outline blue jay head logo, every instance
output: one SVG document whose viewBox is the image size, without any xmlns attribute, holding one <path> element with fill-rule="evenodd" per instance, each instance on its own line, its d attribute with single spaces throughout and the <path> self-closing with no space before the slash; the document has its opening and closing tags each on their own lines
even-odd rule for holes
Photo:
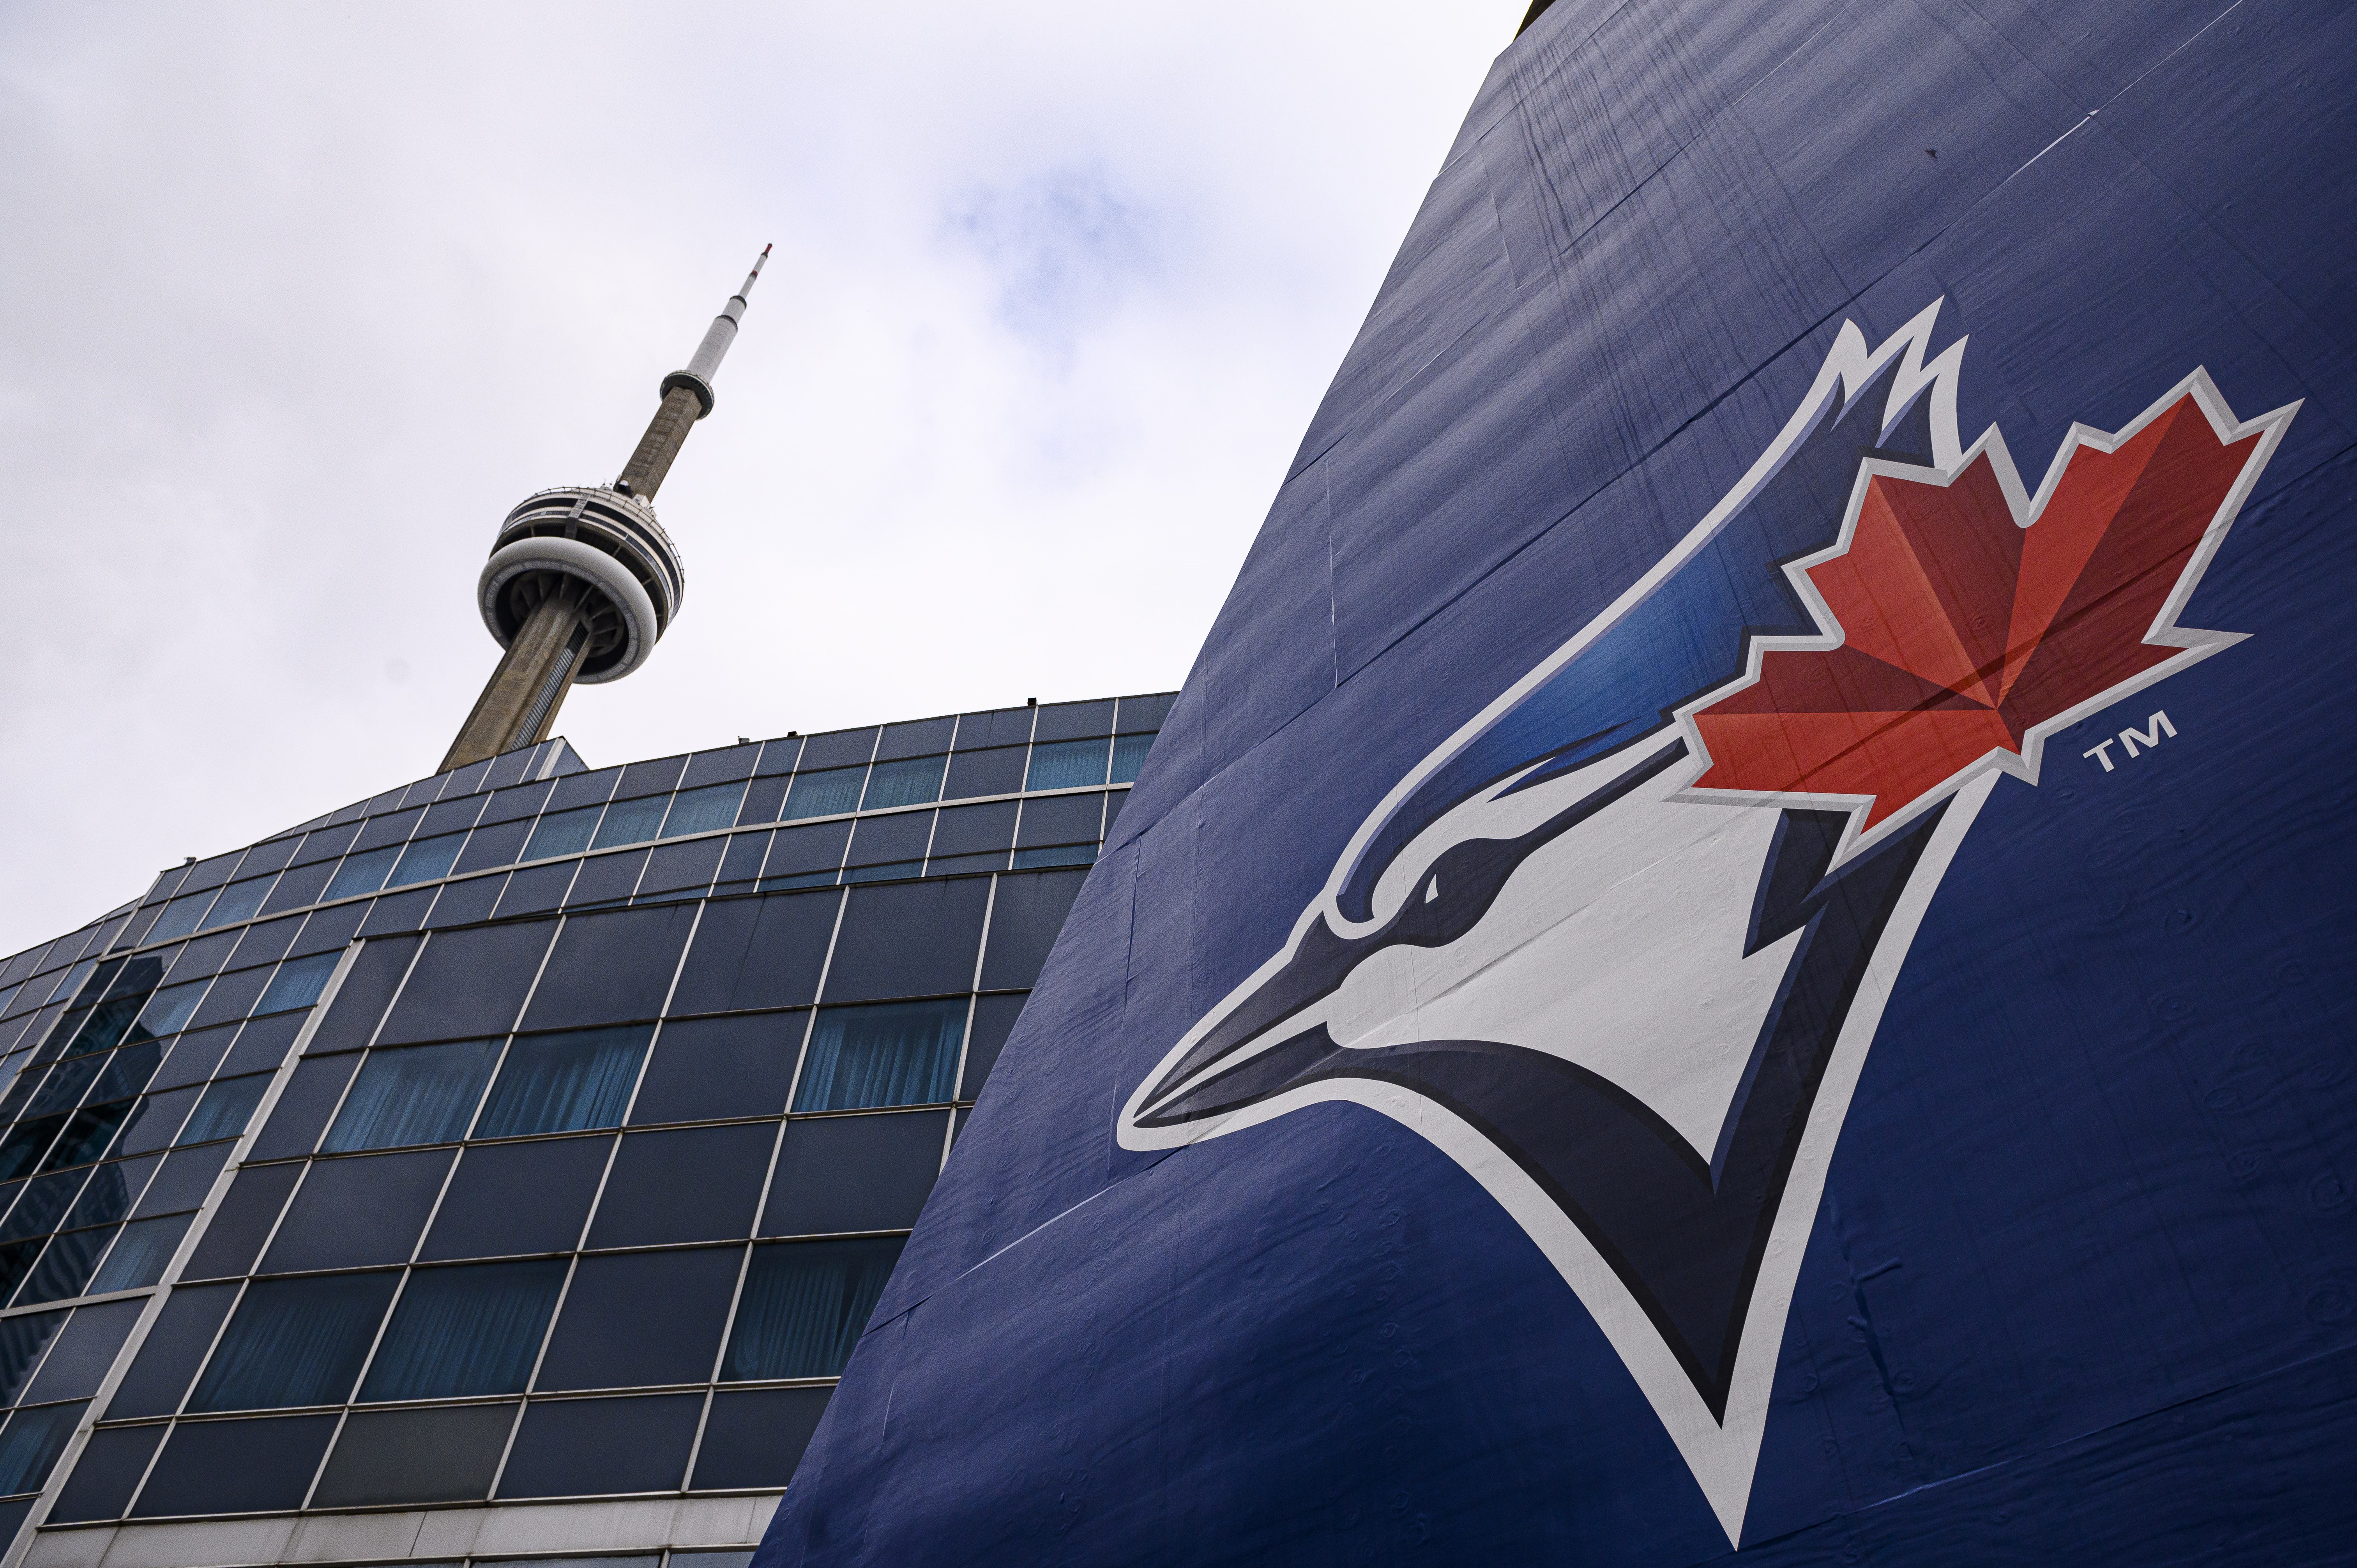
<svg viewBox="0 0 2357 1568">
<path fill-rule="evenodd" d="M 1456 1159 L 1513 1218 L 1598 1322 L 1677 1445 L 1732 1542 L 1739 1541 L 1779 1340 L 1835 1143 L 1888 995 L 1939 881 L 2002 772 L 2036 783 L 2046 736 L 2240 640 L 2176 620 L 2298 406 L 2240 422 L 2199 369 L 2117 434 L 2074 425 L 2039 490 L 2026 490 L 1995 427 L 1964 448 L 1954 427 L 1963 338 L 1931 355 L 1936 302 L 1878 348 L 1847 323 L 1784 429 L 1713 510 L 1617 601 L 1529 671 L 1502 671 L 1495 701 L 1401 779 L 1359 828 L 1282 949 L 1188 1030 L 1128 1099 L 1116 1129 L 1126 1148 L 1172 1148 L 1248 1129 L 1318 1101 L 1347 1101 L 1396 1120 Z M 1905 647 L 1951 647 L 1920 627 L 1845 626 L 1816 569 L 1893 604 L 1904 575 L 1928 604 L 1998 587 L 2017 607 L 1984 653 L 1958 652 L 1952 679 L 1901 668 Z M 2076 685 L 2021 686 L 2041 639 L 2126 626 L 2103 660 L 2071 659 Z M 1884 693 L 1790 713 L 1774 660 L 1842 656 L 1830 687 Z M 2010 577 L 1942 566 L 1962 517 L 2015 562 Z M 1877 498 L 1921 491 L 1942 500 L 1908 536 Z M 2145 477 L 2101 486 L 2086 480 L 2108 462 Z M 1910 679 L 1929 694 L 1897 703 L 1886 693 Z M 2088 521 L 2081 491 L 2112 508 Z"/>
</svg>

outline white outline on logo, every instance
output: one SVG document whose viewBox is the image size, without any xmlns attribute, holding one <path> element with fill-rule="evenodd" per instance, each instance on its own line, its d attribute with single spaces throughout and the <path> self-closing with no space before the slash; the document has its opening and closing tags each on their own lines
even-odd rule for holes
<svg viewBox="0 0 2357 1568">
<path fill-rule="evenodd" d="M 2198 369 L 2115 435 L 2072 424 L 2035 497 L 2027 495 L 1996 425 L 1964 450 L 1956 438 L 1956 381 L 1967 339 L 1960 338 L 1926 364 L 1936 300 L 1876 349 L 1846 320 L 1811 387 L 1775 440 L 1711 511 L 1607 608 L 1414 767 L 1367 815 L 1281 949 L 1189 1027 L 1128 1098 L 1115 1124 L 1119 1144 L 1132 1150 L 1174 1149 L 1266 1122 L 1315 1103 L 1351 1102 L 1379 1112 L 1427 1140 L 1473 1176 L 1529 1235 L 1594 1317 L 1672 1437 L 1734 1547 L 1739 1541 L 1792 1291 L 1841 1128 L 1884 1009 L 1932 897 L 2001 772 L 2036 783 L 2045 739 L 2053 733 L 2244 638 L 2178 627 L 2177 620 L 2300 404 L 2238 423 L 2204 370 Z M 1935 827 L 1876 947 L 1831 1055 L 1781 1196 L 1739 1336 L 1724 1421 L 1715 1418 L 1644 1311 L 1584 1233 L 1523 1169 L 1461 1118 L 1425 1097 L 1384 1081 L 1326 1079 L 1214 1117 L 1160 1128 L 1139 1125 L 1149 1092 L 1234 1009 L 1290 963 L 1317 923 L 1345 940 L 1381 930 L 1448 843 L 1512 810 L 1506 799 L 1530 769 L 1493 783 L 1446 814 L 1460 821 L 1445 843 L 1420 832 L 1383 871 L 1367 920 L 1345 918 L 1339 899 L 1376 833 L 1415 790 L 1665 584 L 1759 494 L 1840 400 L 1851 401 L 1896 364 L 1879 430 L 1886 435 L 1920 398 L 1928 397 L 1933 467 L 1870 459 L 1861 467 L 1835 545 L 1784 568 L 1821 629 L 1816 636 L 1754 639 L 1743 676 L 1680 708 L 1655 745 L 1625 757 L 1628 768 L 1680 738 L 1692 753 L 1678 800 L 1850 811 L 1836 865 L 1881 842 L 1943 799 L 1954 802 Z M 2112 452 L 2190 392 L 2222 442 L 2265 433 L 2144 639 L 2182 653 L 2029 730 L 2021 756 L 1994 748 L 1866 834 L 1858 830 L 1871 800 L 1690 789 L 1709 763 L 1692 715 L 1757 681 L 1765 650 L 1838 647 L 1842 630 L 1805 570 L 1849 549 L 1867 479 L 1877 472 L 1945 486 L 1986 453 L 2018 525 L 2036 521 L 2079 447 Z M 1168 1100 L 1276 1043 L 1273 1027 L 1154 1097 Z"/>
</svg>

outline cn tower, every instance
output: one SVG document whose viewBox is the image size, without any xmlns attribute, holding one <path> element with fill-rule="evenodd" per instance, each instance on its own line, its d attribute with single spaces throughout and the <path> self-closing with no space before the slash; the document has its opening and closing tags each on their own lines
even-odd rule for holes
<svg viewBox="0 0 2357 1568">
<path fill-rule="evenodd" d="M 716 406 L 712 381 L 732 342 L 770 249 L 766 245 L 742 285 L 715 318 L 686 368 L 663 377 L 658 408 L 620 476 L 608 486 L 558 488 L 531 495 L 506 515 L 478 581 L 478 598 L 484 623 L 505 651 L 439 767 L 443 772 L 545 738 L 571 686 L 616 681 L 641 667 L 674 618 L 684 596 L 684 571 L 678 549 L 658 521 L 651 502 L 694 425 Z"/>
</svg>

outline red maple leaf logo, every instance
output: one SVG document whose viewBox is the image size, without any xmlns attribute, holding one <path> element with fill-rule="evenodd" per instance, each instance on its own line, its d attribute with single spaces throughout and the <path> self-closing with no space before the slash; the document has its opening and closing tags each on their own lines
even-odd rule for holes
<svg viewBox="0 0 2357 1568">
<path fill-rule="evenodd" d="M 1805 568 L 1842 634 L 1836 648 L 1764 650 L 1756 680 L 1695 710 L 1691 717 L 1711 763 L 1694 788 L 1870 799 L 1863 826 L 1867 832 L 1994 753 L 2020 757 L 2029 731 L 2188 654 L 2187 644 L 2146 640 L 2242 478 L 2291 413 L 2287 408 L 2222 441 L 2190 383 L 2114 445 L 2076 444 L 2039 510 L 2023 501 L 2000 441 L 1994 438 L 1947 480 L 1871 470 L 1862 488 L 1848 550 Z"/>
</svg>

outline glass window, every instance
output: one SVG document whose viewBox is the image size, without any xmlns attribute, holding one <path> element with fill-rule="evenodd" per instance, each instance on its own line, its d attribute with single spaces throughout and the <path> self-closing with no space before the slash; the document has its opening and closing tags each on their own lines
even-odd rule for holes
<svg viewBox="0 0 2357 1568">
<path fill-rule="evenodd" d="M 611 1137 L 587 1137 L 472 1147 L 464 1152 L 420 1256 L 427 1260 L 452 1260 L 572 1250 L 577 1243 L 614 1141 Z"/>
<path fill-rule="evenodd" d="M 565 1261 L 552 1259 L 415 1271 L 412 1275 L 360 1396 L 364 1401 L 425 1399 L 514 1392 L 524 1390 L 566 1275 Z"/>
<path fill-rule="evenodd" d="M 776 1114 L 783 1110 L 789 1079 L 809 1016 L 800 1011 L 680 1021 L 665 1025 L 630 1114 L 638 1125 Z"/>
<path fill-rule="evenodd" d="M 744 1254 L 741 1246 L 591 1256 L 580 1261 L 539 1376 L 538 1387 L 551 1391 L 704 1381 L 709 1378 Z"/>
<path fill-rule="evenodd" d="M 134 1518 L 204 1513 L 288 1511 L 300 1507 L 338 1423 L 334 1414 L 317 1414 L 285 1418 L 183 1423 L 174 1428 L 131 1510 Z"/>
<path fill-rule="evenodd" d="M 1136 779 L 1155 738 L 1153 734 L 1119 736 L 1115 738 L 1112 764 L 1111 782 L 1118 784 L 1131 782 Z"/>
<path fill-rule="evenodd" d="M 322 901 L 330 901 L 378 891 L 398 861 L 401 852 L 398 846 L 389 846 L 348 856 L 339 864 L 322 897 Z"/>
<path fill-rule="evenodd" d="M 1022 789 L 1027 752 L 1021 745 L 980 750 L 961 750 L 952 757 L 945 787 L 945 798 L 961 799 L 1013 793 Z"/>
<path fill-rule="evenodd" d="M 157 1283 L 194 1216 L 183 1213 L 133 1222 L 124 1227 L 91 1285 L 91 1294 L 141 1288 Z"/>
<path fill-rule="evenodd" d="M 147 1468 L 148 1460 L 167 1429 L 159 1425 L 93 1432 L 48 1520 L 52 1522 L 87 1522 L 118 1518 Z"/>
<path fill-rule="evenodd" d="M 662 836 L 668 838 L 724 829 L 733 826 L 746 789 L 742 783 L 728 783 L 683 792 L 673 799 L 669 814 L 662 822 Z"/>
<path fill-rule="evenodd" d="M 1028 993 L 978 997 L 966 1047 L 959 1098 L 970 1100 L 977 1096 L 1017 1019 Z"/>
<path fill-rule="evenodd" d="M 623 1023 L 659 1015 L 694 919 L 694 905 L 679 905 L 576 916 L 565 924 L 535 991 L 522 1026 L 534 1030 Z"/>
<path fill-rule="evenodd" d="M 113 1419 L 167 1414 L 177 1409 L 189 1381 L 237 1294 L 234 1284 L 194 1288 L 179 1287 L 173 1292 L 105 1412 Z"/>
<path fill-rule="evenodd" d="M 1105 736 L 1114 728 L 1115 703 L 1111 698 L 1081 702 L 1049 704 L 1039 709 L 1032 738 L 1037 742 L 1057 742 Z"/>
<path fill-rule="evenodd" d="M 0 1319 L 0 1407 L 16 1402 L 22 1395 L 42 1355 L 69 1316 L 61 1311 Z"/>
<path fill-rule="evenodd" d="M 584 1130 L 619 1125 L 652 1028 L 638 1026 L 516 1037 L 475 1132 L 479 1138 Z"/>
<path fill-rule="evenodd" d="M 241 1134 L 272 1079 L 271 1073 L 257 1073 L 240 1078 L 214 1081 L 208 1089 L 174 1141 L 175 1146 L 194 1144 Z"/>
<path fill-rule="evenodd" d="M 786 1487 L 808 1444 L 833 1391 L 829 1387 L 725 1391 L 716 1394 L 697 1456 L 693 1486 L 697 1490 Z M 673 1568 L 748 1568 L 751 1553 L 673 1553 Z"/>
<path fill-rule="evenodd" d="M 400 1505 L 474 1500 L 486 1498 L 519 1407 L 511 1402 L 498 1405 L 357 1412 L 346 1422 L 311 1504 L 316 1508 Z M 456 1568 L 456 1563 L 439 1563 L 418 1568 Z"/>
<path fill-rule="evenodd" d="M 827 891 L 719 901 L 707 905 L 669 1006 L 673 1014 L 714 1013 L 755 1008 L 802 1005 L 813 1002 L 843 895 Z"/>
<path fill-rule="evenodd" d="M 273 976 L 254 1010 L 259 1014 L 270 1014 L 309 1007 L 317 1002 L 341 957 L 339 952 L 327 952 L 283 963 Z"/>
<path fill-rule="evenodd" d="M 48 1234 L 72 1204 L 90 1173 L 78 1171 L 41 1176 L 26 1185 L 0 1230 L 0 1240 L 12 1240 Z"/>
<path fill-rule="evenodd" d="M 357 1065 L 359 1058 L 347 1055 L 334 1058 L 307 1059 L 300 1063 L 260 1133 L 249 1157 L 256 1162 L 311 1153 Z"/>
<path fill-rule="evenodd" d="M 1107 740 L 1093 739 L 1033 746 L 1024 786 L 1028 791 L 1102 785 L 1106 782 L 1110 746 Z"/>
<path fill-rule="evenodd" d="M 876 810 L 931 802 L 940 798 L 946 757 L 933 756 L 876 764 L 870 771 L 862 805 L 863 810 Z"/>
<path fill-rule="evenodd" d="M 407 972 L 418 943 L 414 937 L 370 940 L 363 946 L 328 1014 L 314 1034 L 307 1054 L 320 1054 L 368 1045 L 384 1011 Z"/>
<path fill-rule="evenodd" d="M 899 1238 L 767 1244 L 757 1246 L 721 1374 L 725 1380 L 838 1376 L 874 1309 L 905 1242 Z"/>
<path fill-rule="evenodd" d="M 630 1134 L 623 1138 L 587 1243 L 600 1248 L 740 1239 L 749 1235 L 776 1133 L 775 1123 L 743 1123 Z"/>
<path fill-rule="evenodd" d="M 334 1153 L 457 1140 L 464 1133 L 498 1058 L 499 1040 L 478 1039 L 436 1046 L 375 1051 L 369 1056 L 326 1141 L 325 1151 Z"/>
<path fill-rule="evenodd" d="M 866 770 L 864 766 L 798 774 L 794 778 L 783 814 L 784 821 L 854 811 L 858 806 Z"/>
<path fill-rule="evenodd" d="M 221 893 L 207 914 L 203 922 L 204 927 L 216 927 L 250 918 L 260 909 L 272 884 L 274 877 L 264 876 L 230 884 Z"/>
<path fill-rule="evenodd" d="M 759 1230 L 765 1236 L 818 1235 L 904 1230 L 913 1225 L 935 1182 L 942 1161 L 949 1112 L 920 1112 L 896 1114 L 802 1120 L 789 1122 Z"/>
<path fill-rule="evenodd" d="M 1099 849 L 1092 843 L 1017 850 L 1012 860 L 1012 870 L 1022 871 L 1094 864 Z"/>
<path fill-rule="evenodd" d="M 81 1294 L 114 1230 L 109 1229 L 67 1232 L 53 1237 L 14 1303 L 19 1306 L 50 1301 L 64 1300 Z"/>
<path fill-rule="evenodd" d="M 589 847 L 601 849 L 640 843 L 657 837 L 669 800 L 667 797 L 654 796 L 616 802 L 608 807 Z"/>
<path fill-rule="evenodd" d="M 530 861 L 580 853 L 589 847 L 601 809 L 594 806 L 540 817 L 524 849 L 522 860 Z"/>
<path fill-rule="evenodd" d="M 147 1035 L 159 1037 L 174 1033 L 185 1026 L 195 1011 L 210 982 L 208 978 L 168 987 L 154 993 L 141 1012 L 137 1027 Z"/>
<path fill-rule="evenodd" d="M 825 999 L 830 1002 L 862 1002 L 962 993 L 971 989 L 990 884 L 979 879 L 921 882 L 858 888 L 850 894 L 826 979 Z"/>
<path fill-rule="evenodd" d="M 17 1122 L 4 1140 L 0 1140 L 0 1180 L 12 1179 L 32 1171 L 68 1118 L 64 1113 Z"/>
<path fill-rule="evenodd" d="M 379 1034 L 379 1043 L 388 1045 L 502 1034 L 513 1027 L 555 927 L 550 920 L 448 930 L 433 936 Z"/>
<path fill-rule="evenodd" d="M 242 1169 L 205 1229 L 186 1273 L 188 1278 L 221 1278 L 249 1273 L 302 1168 L 296 1165 Z"/>
<path fill-rule="evenodd" d="M 145 1306 L 136 1301 L 86 1306 L 76 1312 L 42 1366 L 38 1377 L 23 1395 L 26 1403 L 47 1403 L 57 1400 L 85 1400 L 95 1392 Z"/>
<path fill-rule="evenodd" d="M 968 1005 L 961 998 L 945 1001 L 823 1009 L 818 1015 L 794 1099 L 796 1112 L 834 1111 L 944 1102 L 950 1099 Z"/>
<path fill-rule="evenodd" d="M 701 1395 L 534 1402 L 528 1407 L 498 1487 L 501 1498 L 675 1490 L 681 1486 L 704 1401 Z M 586 1558 L 535 1564 L 533 1568 L 653 1568 L 652 1554 Z"/>
<path fill-rule="evenodd" d="M 404 849 L 386 886 L 398 886 L 440 878 L 449 874 L 465 837 L 464 833 L 452 833 L 435 838 L 413 842 Z"/>
<path fill-rule="evenodd" d="M 1031 987 L 1084 882 L 1084 874 L 1069 871 L 1001 876 L 992 911 L 988 947 L 982 969 L 981 990 L 1020 990 Z"/>
<path fill-rule="evenodd" d="M 440 1191 L 454 1155 L 447 1150 L 313 1161 L 260 1266 L 266 1273 L 295 1273 L 400 1263 L 409 1260 Z"/>
<path fill-rule="evenodd" d="M 0 1490 L 13 1493 L 37 1490 L 46 1484 L 51 1467 L 78 1423 L 87 1402 L 18 1410 L 0 1432 Z"/>
<path fill-rule="evenodd" d="M 393 1294 L 397 1273 L 378 1273 L 256 1282 L 248 1288 L 190 1400 L 190 1411 L 212 1412 L 341 1402 L 350 1394 Z"/>
<path fill-rule="evenodd" d="M 147 934 L 145 940 L 155 942 L 186 935 L 195 930 L 213 896 L 211 890 L 175 899 L 167 905 Z"/>
<path fill-rule="evenodd" d="M 1024 801 L 1017 841 L 1017 848 L 1095 843 L 1101 839 L 1104 795 L 1089 793 Z"/>
<path fill-rule="evenodd" d="M 105 1152 L 118 1128 L 133 1110 L 135 1102 L 125 1101 L 103 1107 L 87 1107 L 74 1113 L 43 1164 L 43 1169 L 59 1169 L 94 1162 Z"/>
</svg>

